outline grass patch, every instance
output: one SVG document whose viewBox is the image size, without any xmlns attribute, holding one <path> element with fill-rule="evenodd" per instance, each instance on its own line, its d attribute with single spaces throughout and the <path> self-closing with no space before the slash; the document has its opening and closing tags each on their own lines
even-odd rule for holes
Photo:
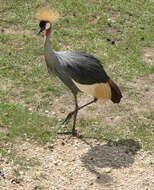
<svg viewBox="0 0 154 190">
<path fill-rule="evenodd" d="M 6 0 L 0 8 L 0 13 L 4 16 L 0 16 L 0 81 L 0 120 L 1 130 L 0 137 L 2 142 L 15 142 L 17 137 L 21 137 L 25 140 L 36 140 L 42 143 L 49 142 L 58 130 L 57 118 L 49 117 L 41 114 L 39 110 L 31 113 L 28 109 L 34 106 L 40 101 L 42 106 L 40 111 L 44 112 L 49 106 L 49 96 L 52 105 L 56 98 L 60 99 L 62 95 L 70 97 L 70 94 L 67 88 L 54 76 L 49 77 L 44 61 L 43 52 L 43 35 L 38 37 L 37 33 L 39 29 L 38 22 L 34 16 L 37 8 L 45 3 L 45 0 L 37 1 L 32 1 L 28 0 L 23 2 L 16 0 Z M 61 19 L 54 26 L 54 30 L 52 36 L 52 47 L 59 52 L 68 49 L 73 49 L 87 52 L 94 55 L 100 59 L 105 69 L 113 79 L 120 79 L 125 87 L 127 82 L 137 78 L 142 78 L 147 77 L 154 72 L 154 65 L 149 65 L 143 60 L 142 51 L 144 47 L 152 47 L 154 40 L 154 18 L 153 14 L 154 6 L 153 1 L 140 0 L 142 1 L 133 0 L 124 2 L 122 0 L 112 1 L 100 0 L 102 1 L 94 0 L 89 3 L 85 0 L 62 0 L 64 1 L 49 0 L 48 3 L 52 4 L 61 15 Z M 85 119 L 81 118 L 79 122 L 79 131 L 86 137 L 93 137 L 99 139 L 114 139 L 127 137 L 141 139 L 144 149 L 152 149 L 153 127 L 152 122 L 153 118 L 150 114 L 148 122 L 140 120 L 137 116 L 134 115 L 123 124 L 116 128 L 107 124 L 103 125 L 100 118 Z M 131 96 L 136 94 L 136 90 L 132 89 Z M 127 112 L 128 106 L 124 110 L 120 110 Z M 68 106 L 68 102 L 65 102 L 66 106 Z M 36 95 L 40 98 L 38 101 Z"/>
<path fill-rule="evenodd" d="M 40 115 L 37 113 L 32 113 L 26 109 L 24 109 L 17 105 L 12 104 L 0 103 L 1 126 L 7 127 L 8 128 L 8 132 L 5 136 L 3 133 L 0 134 L 1 138 L 1 140 L 15 142 L 17 137 L 21 137 L 25 140 L 30 140 L 39 141 L 40 143 L 44 143 L 52 139 L 52 136 L 54 136 L 58 130 L 57 125 L 57 119 L 55 118 L 49 118 L 45 116 Z"/>
<path fill-rule="evenodd" d="M 118 126 L 113 125 L 104 123 L 100 118 L 92 119 L 83 118 L 79 120 L 79 130 L 83 137 L 88 138 L 93 138 L 98 140 L 101 141 L 107 140 L 107 142 L 119 140 L 117 139 L 135 139 L 140 142 L 141 147 L 145 150 L 153 150 L 154 146 L 154 140 L 153 142 L 154 133 L 153 116 L 153 112 L 151 112 L 145 116 L 149 119 L 148 120 L 144 120 L 140 118 L 141 116 L 135 113 L 131 115 L 126 123 L 123 123 Z"/>
</svg>

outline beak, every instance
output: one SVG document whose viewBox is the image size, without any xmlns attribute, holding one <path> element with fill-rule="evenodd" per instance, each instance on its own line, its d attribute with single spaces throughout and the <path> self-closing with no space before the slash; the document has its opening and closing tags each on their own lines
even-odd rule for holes
<svg viewBox="0 0 154 190">
<path fill-rule="evenodd" d="M 45 30 L 43 29 L 45 28 L 41 28 L 39 32 L 36 34 L 38 35 Z"/>
</svg>

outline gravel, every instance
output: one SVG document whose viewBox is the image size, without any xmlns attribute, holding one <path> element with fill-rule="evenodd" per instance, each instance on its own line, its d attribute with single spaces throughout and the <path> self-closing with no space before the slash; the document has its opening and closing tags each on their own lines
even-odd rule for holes
<svg viewBox="0 0 154 190">
<path fill-rule="evenodd" d="M 60 136 L 54 139 L 54 143 L 41 146 L 36 143 L 22 142 L 24 143 L 11 145 L 11 151 L 17 152 L 17 156 L 23 156 L 26 160 L 30 160 L 34 158 L 39 160 L 39 165 L 28 167 L 28 169 L 24 170 L 20 166 L 19 176 L 14 175 L 14 169 L 18 167 L 13 160 L 8 160 L 8 158 L 0 156 L 0 190 L 5 190 L 66 190 L 108 190 L 154 190 L 154 154 L 150 152 L 145 152 L 141 150 L 135 153 L 128 151 L 126 146 L 114 146 L 104 143 L 99 144 L 93 140 L 89 140 L 88 143 L 77 138 L 66 136 Z"/>
</svg>

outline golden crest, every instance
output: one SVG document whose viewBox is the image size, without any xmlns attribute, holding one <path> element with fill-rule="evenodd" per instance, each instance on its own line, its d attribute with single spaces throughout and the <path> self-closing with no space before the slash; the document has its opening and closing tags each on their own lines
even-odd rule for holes
<svg viewBox="0 0 154 190">
<path fill-rule="evenodd" d="M 52 23 L 56 22 L 56 20 L 57 22 L 59 18 L 59 14 L 56 12 L 57 11 L 53 9 L 48 6 L 47 7 L 39 8 L 36 14 L 36 18 L 43 21 L 48 21 Z"/>
</svg>

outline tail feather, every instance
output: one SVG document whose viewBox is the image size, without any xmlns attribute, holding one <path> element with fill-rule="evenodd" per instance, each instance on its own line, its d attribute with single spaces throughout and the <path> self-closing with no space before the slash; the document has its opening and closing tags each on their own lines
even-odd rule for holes
<svg viewBox="0 0 154 190">
<path fill-rule="evenodd" d="M 110 86 L 111 90 L 111 99 L 113 103 L 119 103 L 122 97 L 121 91 L 120 90 L 118 86 L 110 79 L 109 78 L 108 82 Z"/>
</svg>

